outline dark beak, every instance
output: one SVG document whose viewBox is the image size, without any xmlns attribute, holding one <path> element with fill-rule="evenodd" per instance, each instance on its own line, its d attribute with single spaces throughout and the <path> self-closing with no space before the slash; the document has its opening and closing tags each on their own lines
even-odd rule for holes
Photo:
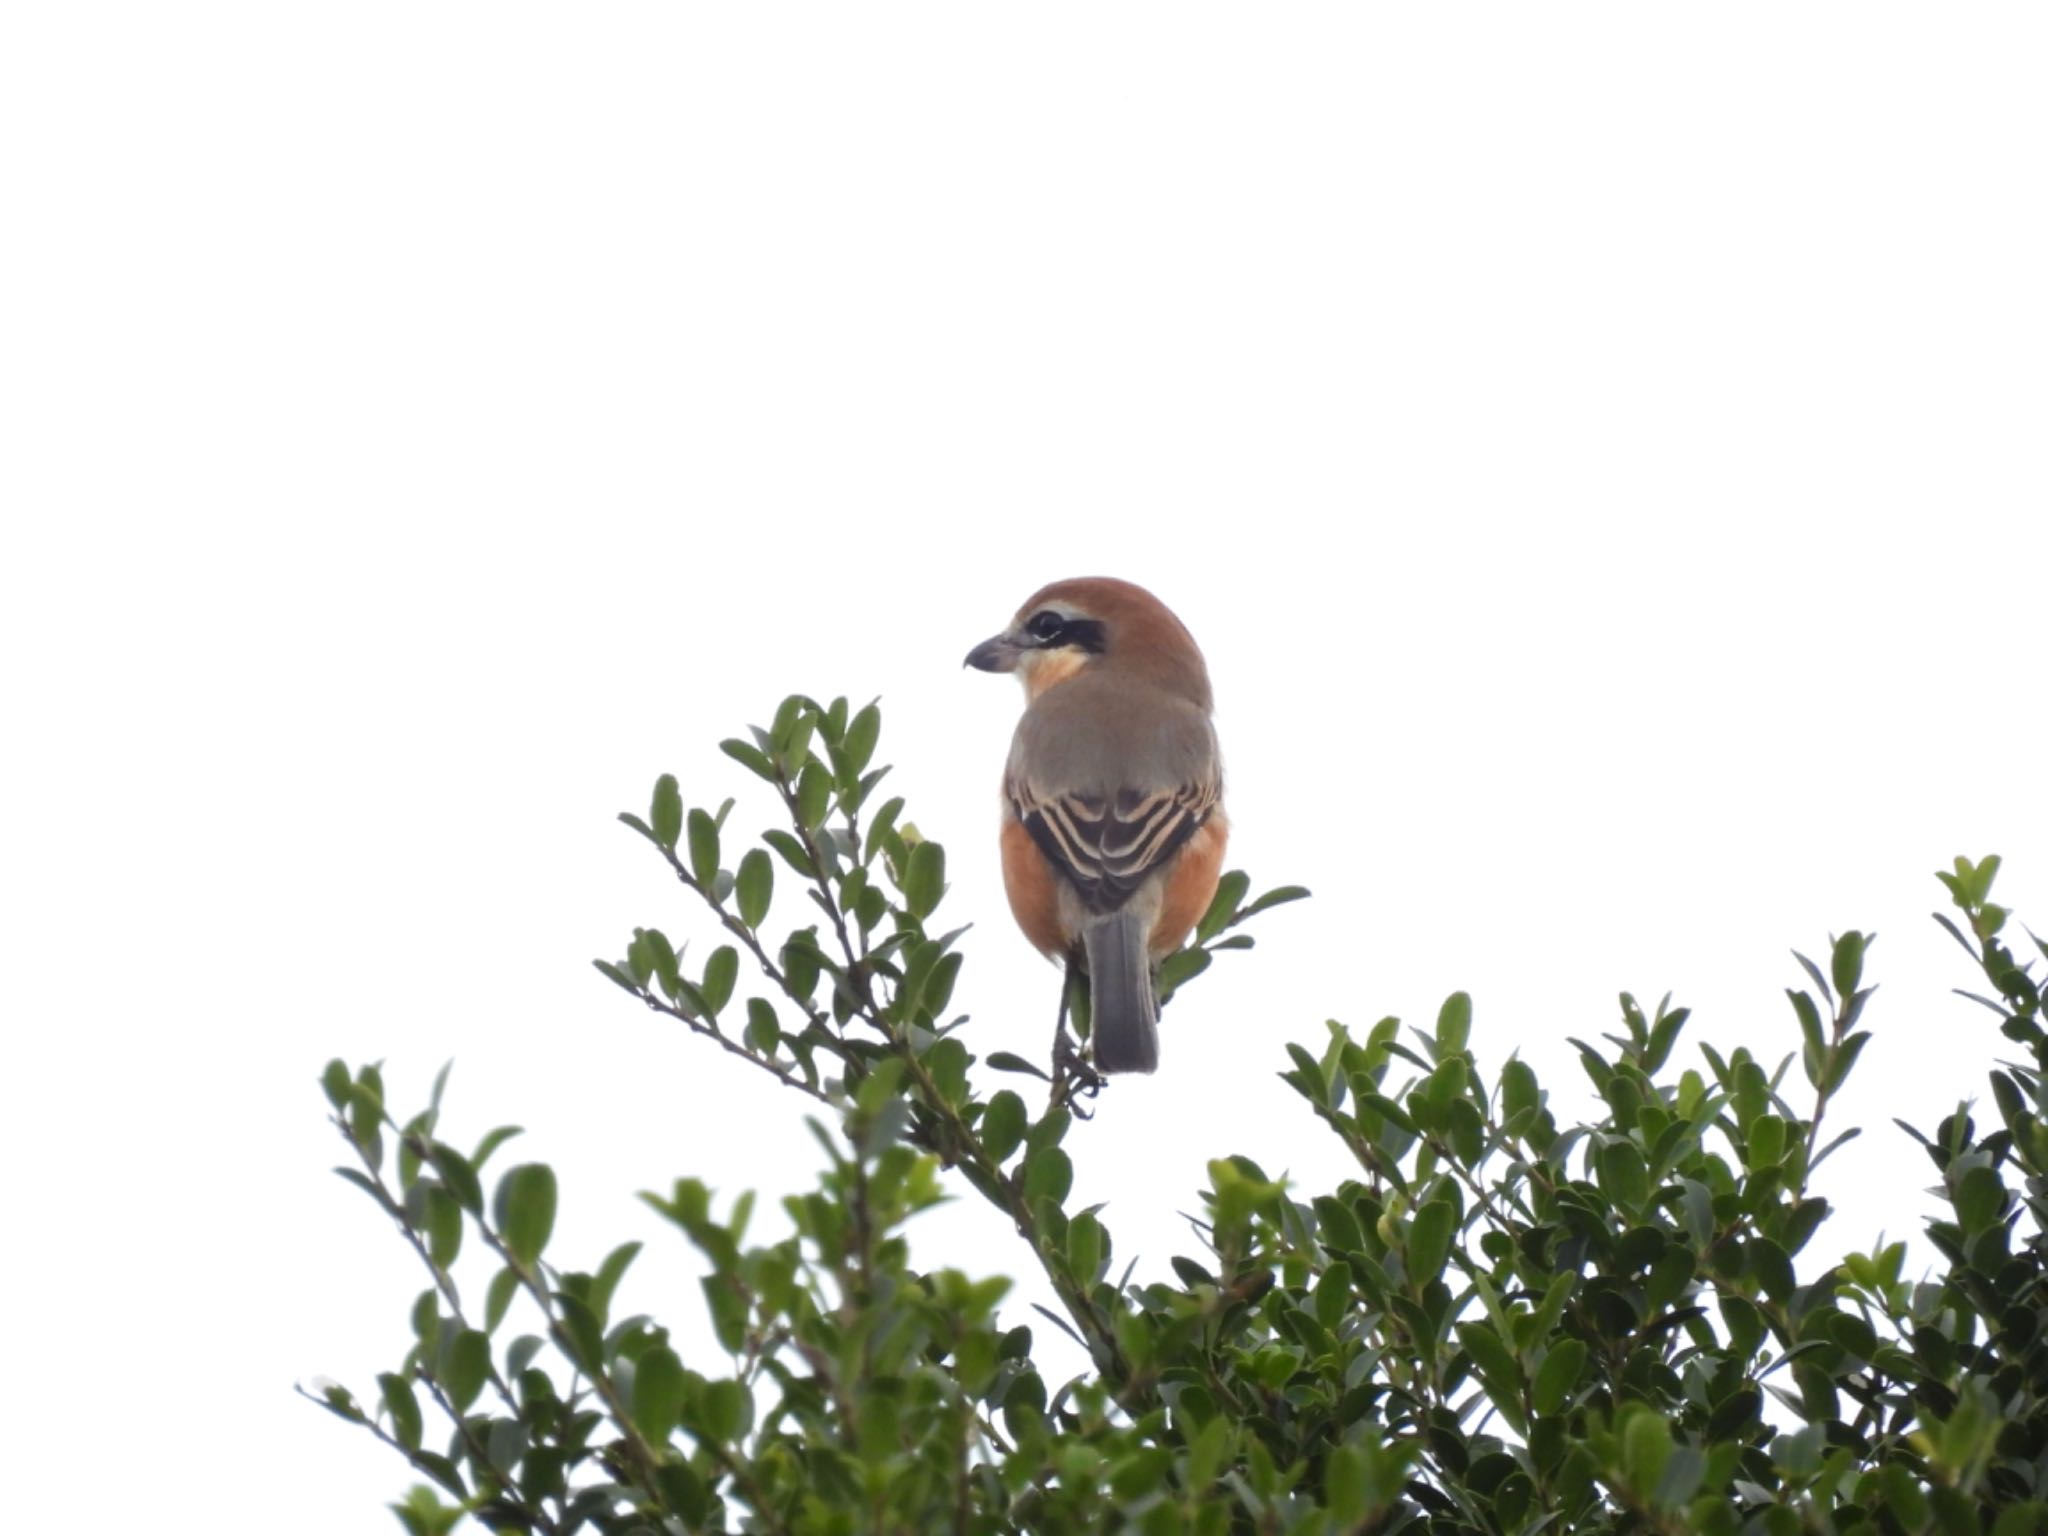
<svg viewBox="0 0 2048 1536">
<path fill-rule="evenodd" d="M 964 665 L 988 672 L 1007 672 L 1015 670 L 1022 649 L 1006 634 L 996 636 L 982 642 L 967 654 Z"/>
</svg>

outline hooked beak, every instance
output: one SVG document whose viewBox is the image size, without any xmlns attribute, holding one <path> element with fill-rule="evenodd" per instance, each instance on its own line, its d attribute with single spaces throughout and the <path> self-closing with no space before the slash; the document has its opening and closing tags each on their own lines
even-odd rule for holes
<svg viewBox="0 0 2048 1536">
<path fill-rule="evenodd" d="M 999 634 L 975 646 L 966 656 L 964 665 L 988 672 L 1008 672 L 1016 670 L 1023 648 L 1007 634 Z"/>
</svg>

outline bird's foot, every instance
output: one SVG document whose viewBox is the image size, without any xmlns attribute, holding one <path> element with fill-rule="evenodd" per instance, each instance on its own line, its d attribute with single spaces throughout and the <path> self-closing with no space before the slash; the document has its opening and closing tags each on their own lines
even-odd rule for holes
<svg viewBox="0 0 2048 1536">
<path fill-rule="evenodd" d="M 1106 1079 L 1082 1053 L 1063 1026 L 1055 1036 L 1053 1056 L 1055 1074 L 1053 1100 L 1081 1119 L 1091 1119 L 1093 1111 L 1080 1102 L 1081 1098 L 1093 1099 L 1106 1083 Z"/>
</svg>

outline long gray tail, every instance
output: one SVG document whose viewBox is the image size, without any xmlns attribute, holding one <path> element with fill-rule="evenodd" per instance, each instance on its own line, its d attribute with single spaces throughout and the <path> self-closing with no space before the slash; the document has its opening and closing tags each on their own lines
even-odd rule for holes
<svg viewBox="0 0 2048 1536">
<path fill-rule="evenodd" d="M 1089 975 L 1095 1064 L 1102 1073 L 1153 1072 L 1158 1065 L 1157 1008 L 1148 955 L 1147 927 L 1138 914 L 1125 910 L 1090 920 L 1082 932 Z"/>
</svg>

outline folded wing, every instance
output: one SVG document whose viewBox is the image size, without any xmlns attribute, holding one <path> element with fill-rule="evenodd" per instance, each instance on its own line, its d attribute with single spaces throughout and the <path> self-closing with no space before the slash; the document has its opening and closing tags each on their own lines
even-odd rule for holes
<svg viewBox="0 0 2048 1536">
<path fill-rule="evenodd" d="M 1025 783 L 1014 779 L 1007 787 L 1011 802 L 1023 826 L 1058 871 L 1073 884 L 1089 911 L 1109 912 L 1121 907 L 1152 874 L 1166 867 L 1183 844 L 1206 822 L 1218 799 L 1218 785 L 1211 781 L 1149 791 L 1126 788 L 1111 794 L 1070 793 L 1040 797 Z"/>
</svg>

